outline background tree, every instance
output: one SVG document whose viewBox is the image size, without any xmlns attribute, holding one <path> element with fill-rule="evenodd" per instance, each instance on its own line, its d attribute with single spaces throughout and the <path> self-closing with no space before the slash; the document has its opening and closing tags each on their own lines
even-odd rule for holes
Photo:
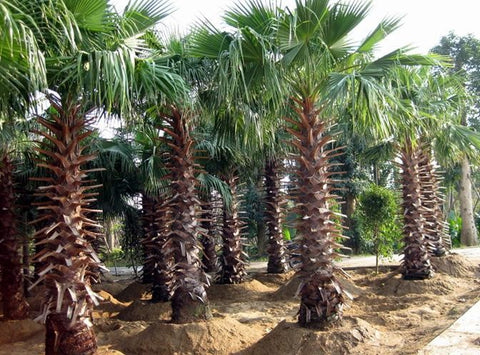
<svg viewBox="0 0 480 355">
<path fill-rule="evenodd" d="M 472 98 L 478 98 L 480 94 L 480 41 L 471 35 L 460 37 L 451 32 L 440 40 L 440 44 L 432 49 L 433 52 L 450 56 L 454 64 L 452 70 L 461 77 L 464 85 Z M 469 156 L 465 155 L 461 162 L 461 177 L 459 183 L 459 187 L 460 215 L 462 219 L 461 240 L 461 244 L 469 246 L 478 245 L 478 232 L 476 228 L 472 197 L 472 177 Z M 477 99 L 465 102 L 463 109 L 459 114 L 462 124 L 478 130 L 480 115 L 480 101 Z"/>
</svg>

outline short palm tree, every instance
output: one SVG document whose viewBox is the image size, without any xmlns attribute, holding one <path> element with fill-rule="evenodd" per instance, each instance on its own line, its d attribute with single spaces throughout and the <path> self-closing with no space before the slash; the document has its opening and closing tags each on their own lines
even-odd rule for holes
<svg viewBox="0 0 480 355">
<path fill-rule="evenodd" d="M 441 135 L 440 131 L 445 129 L 455 94 L 447 85 L 447 81 L 440 75 L 433 76 L 430 68 L 398 68 L 393 76 L 395 94 L 403 103 L 399 111 L 402 118 L 398 124 L 395 137 L 399 145 L 399 156 L 401 163 L 404 227 L 404 279 L 417 279 L 428 278 L 433 275 L 433 269 L 430 263 L 430 255 L 439 256 L 445 254 L 445 249 L 448 244 L 446 240 L 444 219 L 441 209 L 441 197 L 436 174 L 432 163 L 431 150 L 432 142 L 439 139 Z"/>
</svg>

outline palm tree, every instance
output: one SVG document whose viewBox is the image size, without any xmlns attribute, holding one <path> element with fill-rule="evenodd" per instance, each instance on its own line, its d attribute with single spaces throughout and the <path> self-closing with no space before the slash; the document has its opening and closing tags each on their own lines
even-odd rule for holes
<svg viewBox="0 0 480 355">
<path fill-rule="evenodd" d="M 332 261 L 338 255 L 334 250 L 340 246 L 336 241 L 341 235 L 341 229 L 331 205 L 335 197 L 332 193 L 332 167 L 331 160 L 339 152 L 328 148 L 334 137 L 328 132 L 339 109 L 346 109 L 349 102 L 348 111 L 360 126 L 375 126 L 381 131 L 387 131 L 391 124 L 381 112 L 382 99 L 386 94 L 379 80 L 399 60 L 400 50 L 373 61 L 370 55 L 376 44 L 397 27 L 398 20 L 385 20 L 356 47 L 349 43 L 347 37 L 367 15 L 370 4 L 357 3 L 330 5 L 328 0 L 308 0 L 301 2 L 297 0 L 295 11 L 287 11 L 279 27 L 278 36 L 279 45 L 282 55 L 282 64 L 286 68 L 294 117 L 286 119 L 291 125 L 289 131 L 293 137 L 292 143 L 296 149 L 297 213 L 299 217 L 297 222 L 299 265 L 299 275 L 302 280 L 299 290 L 300 300 L 299 323 L 304 326 L 314 324 L 322 326 L 341 318 L 345 301 L 344 294 L 335 274 L 338 269 Z"/>
<path fill-rule="evenodd" d="M 433 48 L 433 52 L 450 56 L 454 64 L 450 71 L 458 75 L 464 90 L 470 93 L 470 97 L 477 97 L 479 90 L 477 75 L 479 60 L 479 49 L 480 41 L 471 35 L 459 37 L 452 32 L 442 38 L 439 45 Z M 461 236 L 461 243 L 468 246 L 479 245 L 478 233 L 475 222 L 472 194 L 471 171 L 470 162 L 471 156 L 465 154 L 461 162 L 461 176 L 458 193 L 460 204 L 460 213 L 462 221 Z M 478 120 L 479 106 L 477 102 L 471 102 L 468 106 L 469 100 L 465 99 L 463 108 L 458 113 L 462 125 L 467 126 L 470 120 L 476 116 Z"/>
<path fill-rule="evenodd" d="M 2 300 L 5 319 L 22 319 L 28 317 L 29 309 L 24 297 L 22 276 L 17 231 L 15 207 L 15 194 L 13 182 L 13 174 L 14 168 L 11 155 L 13 148 L 12 144 L 18 136 L 11 128 L 21 120 L 27 112 L 33 101 L 35 91 L 45 87 L 45 63 L 43 54 L 40 50 L 33 30 L 37 25 L 30 16 L 22 1 L 8 0 L 0 3 L 0 125 L 1 129 L 0 140 L 0 210 L 5 211 L 0 224 L 0 267 L 2 271 Z"/>
<path fill-rule="evenodd" d="M 201 319 L 209 319 L 211 315 L 209 309 L 206 291 L 208 280 L 201 267 L 199 256 L 200 249 L 197 241 L 199 223 L 198 218 L 200 203 L 197 194 L 197 182 L 193 157 L 193 141 L 190 136 L 191 124 L 187 111 L 182 111 L 175 107 L 171 107 L 169 112 L 158 112 L 166 124 L 163 128 L 167 136 L 162 138 L 172 151 L 167 162 L 167 168 L 169 172 L 170 194 L 167 198 L 165 212 L 169 213 L 171 221 L 163 248 L 172 253 L 174 262 L 172 286 L 172 321 L 179 323 L 186 323 Z"/>
<path fill-rule="evenodd" d="M 46 353 L 86 354 L 95 352 L 96 342 L 90 319 L 93 305 L 98 303 L 98 296 L 91 290 L 90 283 L 97 279 L 100 261 L 91 245 L 99 236 L 100 225 L 89 216 L 98 211 L 88 207 L 96 193 L 90 191 L 97 187 L 87 176 L 93 169 L 81 170 L 86 163 L 95 159 L 95 153 L 84 155 L 85 139 L 93 133 L 87 126 L 96 118 L 95 110 L 114 110 L 125 115 L 131 112 L 132 104 L 137 97 L 148 98 L 153 95 L 157 98 L 160 91 L 166 90 L 173 95 L 181 81 L 167 71 L 165 67 L 158 66 L 140 39 L 142 34 L 157 23 L 169 11 L 164 2 L 156 3 L 141 1 L 127 7 L 122 17 L 113 12 L 105 0 L 94 0 L 81 2 L 59 1 L 45 3 L 28 3 L 30 13 L 41 25 L 42 31 L 36 34 L 42 44 L 42 50 L 48 58 L 48 87 L 58 93 L 47 96 L 51 106 L 43 117 L 37 120 L 44 128 L 34 132 L 42 138 L 38 150 L 45 157 L 38 165 L 50 171 L 38 193 L 45 199 L 39 203 L 40 217 L 36 220 L 46 222 L 47 226 L 36 233 L 37 242 L 45 246 L 34 258 L 45 263 L 45 267 L 40 271 L 38 282 L 45 282 L 46 296 L 42 311 L 38 319 L 46 323 Z"/>
<path fill-rule="evenodd" d="M 269 58 L 268 50 L 274 42 L 275 19 L 277 11 L 273 5 L 264 6 L 257 1 L 251 1 L 246 4 L 239 4 L 225 13 L 224 20 L 231 27 L 232 32 L 223 32 L 206 23 L 194 34 L 192 50 L 193 55 L 216 61 L 210 93 L 215 119 L 215 130 L 220 144 L 226 142 L 230 149 L 247 151 L 249 163 L 257 162 L 265 166 L 265 151 L 275 141 L 275 126 L 279 125 L 276 114 L 280 101 L 278 88 L 282 84 L 277 75 L 270 75 L 275 65 Z M 234 201 L 225 211 L 224 232 L 224 254 L 222 259 L 223 267 L 221 282 L 233 283 L 242 282 L 244 273 L 240 225 L 238 221 L 236 208 L 238 202 Z M 265 207 L 267 212 L 266 228 L 270 230 L 268 251 L 273 255 L 269 270 L 273 272 L 283 272 L 286 267 L 280 216 L 278 176 L 266 180 L 273 185 L 265 188 L 271 193 Z M 225 181 L 229 183 L 232 191 L 238 190 L 235 181 L 239 178 L 233 174 L 232 169 L 227 168 L 228 174 L 224 174 Z M 264 84 L 267 79 L 271 79 L 270 83 Z"/>
<path fill-rule="evenodd" d="M 403 265 L 403 271 L 404 279 L 423 279 L 433 277 L 433 269 L 430 260 L 426 227 L 425 210 L 422 204 L 421 186 L 420 175 L 421 175 L 419 162 L 421 158 L 418 146 L 407 138 L 402 146 L 400 154 L 402 173 L 402 193 L 403 201 L 402 206 L 404 213 L 404 241 L 405 243 Z"/>
<path fill-rule="evenodd" d="M 142 243 L 144 249 L 143 282 L 152 283 L 152 302 L 162 302 L 170 300 L 172 291 L 172 274 L 174 261 L 170 251 L 164 248 L 170 226 L 171 220 L 166 203 L 166 197 L 169 190 L 168 181 L 161 181 L 167 173 L 163 160 L 167 153 L 163 143 L 159 141 L 160 129 L 144 124 L 142 128 L 135 127 L 135 143 L 140 147 L 141 155 L 140 172 L 142 183 L 142 205 L 144 236 Z"/>
<path fill-rule="evenodd" d="M 266 193 L 265 200 L 265 218 L 267 227 L 268 243 L 267 251 L 269 255 L 267 266 L 267 273 L 283 273 L 287 271 L 288 267 L 283 235 L 283 222 L 284 214 L 283 209 L 286 202 L 281 187 L 281 181 L 282 161 L 279 159 L 271 158 L 266 160 L 265 169 L 265 189 Z"/>
<path fill-rule="evenodd" d="M 0 245 L 1 250 L 0 255 L 0 265 L 2 273 L 1 288 L 2 288 L 3 314 L 6 319 L 23 319 L 28 317 L 29 313 L 29 306 L 25 299 L 23 289 L 23 280 L 22 275 L 16 224 L 15 199 L 15 194 L 13 176 L 14 165 L 10 160 L 7 154 L 3 154 L 0 164 L 0 205 L 2 209 L 2 219 L 0 222 L 0 232 L 3 236 Z"/>
<path fill-rule="evenodd" d="M 444 219 L 441 209 L 441 198 L 436 175 L 430 158 L 432 141 L 438 139 L 440 130 L 445 130 L 445 125 L 448 121 L 453 102 L 452 87 L 447 87 L 448 82 L 440 75 L 433 76 L 429 68 L 399 68 L 394 75 L 395 95 L 400 98 L 404 105 L 401 110 L 402 123 L 398 125 L 396 138 L 399 144 L 401 167 L 403 196 L 404 236 L 405 245 L 404 254 L 404 279 L 416 279 L 429 278 L 434 274 L 430 261 L 430 255 L 440 256 L 445 254 L 445 244 Z"/>
<path fill-rule="evenodd" d="M 436 171 L 436 167 L 432 161 L 432 154 L 426 146 L 419 151 L 419 159 L 421 194 L 421 200 L 425 213 L 427 238 L 430 244 L 429 250 L 431 255 L 436 256 L 442 256 L 446 255 L 447 250 L 451 249 L 451 242 L 448 233 L 448 227 L 442 209 L 442 203 L 443 199 L 440 189 L 440 183 L 441 179 L 439 175 Z"/>
<path fill-rule="evenodd" d="M 302 279 L 300 290 L 301 302 L 298 321 L 303 325 L 312 324 L 323 325 L 341 318 L 344 301 L 343 291 L 334 274 L 333 258 L 337 255 L 334 251 L 339 245 L 334 241 L 341 236 L 341 228 L 336 223 L 337 218 L 331 208 L 332 198 L 330 161 L 337 153 L 327 149 L 333 138 L 327 133 L 340 109 L 352 111 L 357 124 L 374 126 L 383 132 L 389 131 L 391 124 L 381 112 L 385 92 L 379 80 L 398 62 L 409 63 L 419 63 L 425 58 L 418 56 L 406 56 L 399 50 L 373 61 L 372 52 L 377 44 L 398 26 L 398 19 L 383 20 L 356 48 L 348 40 L 348 36 L 366 16 L 370 5 L 357 3 L 330 5 L 328 0 L 296 1 L 296 9 L 280 12 L 254 0 L 227 13 L 226 21 L 239 29 L 234 34 L 221 32 L 210 27 L 198 36 L 197 54 L 219 58 L 220 98 L 228 103 L 236 102 L 239 97 L 245 102 L 251 102 L 250 87 L 255 92 L 263 92 L 273 105 L 283 106 L 290 97 L 293 117 L 288 119 L 289 131 L 294 137 L 293 145 L 297 152 L 297 213 L 299 219 L 297 224 L 300 266 L 299 274 Z M 237 26 L 238 19 L 248 20 L 249 26 Z"/>
</svg>

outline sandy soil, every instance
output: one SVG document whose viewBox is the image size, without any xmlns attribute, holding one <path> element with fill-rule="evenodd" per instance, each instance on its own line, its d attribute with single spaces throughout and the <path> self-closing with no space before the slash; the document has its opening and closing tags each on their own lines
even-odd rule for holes
<svg viewBox="0 0 480 355">
<path fill-rule="evenodd" d="M 99 285 L 98 291 L 105 299 L 95 312 L 95 328 L 98 338 L 99 354 L 285 354 L 415 354 L 451 324 L 480 299 L 479 266 L 458 255 L 433 260 L 436 271 L 434 279 L 419 281 L 404 281 L 396 270 L 385 270 L 377 276 L 372 269 L 358 268 L 349 271 L 351 279 L 342 279 L 345 288 L 354 298 L 346 310 L 343 322 L 337 326 L 323 331 L 301 328 L 295 323 L 299 302 L 294 296 L 299 282 L 291 273 L 283 275 L 270 275 L 263 273 L 253 273 L 249 281 L 239 285 L 212 285 L 208 290 L 213 316 L 212 321 L 193 324 L 177 325 L 168 323 L 171 310 L 169 304 L 153 304 L 149 302 L 148 286 L 129 280 L 110 280 Z M 0 354 L 43 354 L 43 326 L 28 321 L 0 322 Z M 38 305 L 38 299 L 33 298 L 31 304 Z"/>
</svg>

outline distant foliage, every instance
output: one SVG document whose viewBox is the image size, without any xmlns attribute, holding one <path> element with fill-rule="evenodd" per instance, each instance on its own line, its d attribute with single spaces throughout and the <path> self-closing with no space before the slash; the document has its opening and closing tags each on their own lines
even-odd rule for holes
<svg viewBox="0 0 480 355">
<path fill-rule="evenodd" d="M 449 229 L 449 234 L 451 238 L 452 246 L 455 247 L 460 247 L 461 245 L 460 239 L 462 227 L 462 219 L 461 217 L 457 215 L 452 211 L 449 215 L 447 220 Z"/>
</svg>

